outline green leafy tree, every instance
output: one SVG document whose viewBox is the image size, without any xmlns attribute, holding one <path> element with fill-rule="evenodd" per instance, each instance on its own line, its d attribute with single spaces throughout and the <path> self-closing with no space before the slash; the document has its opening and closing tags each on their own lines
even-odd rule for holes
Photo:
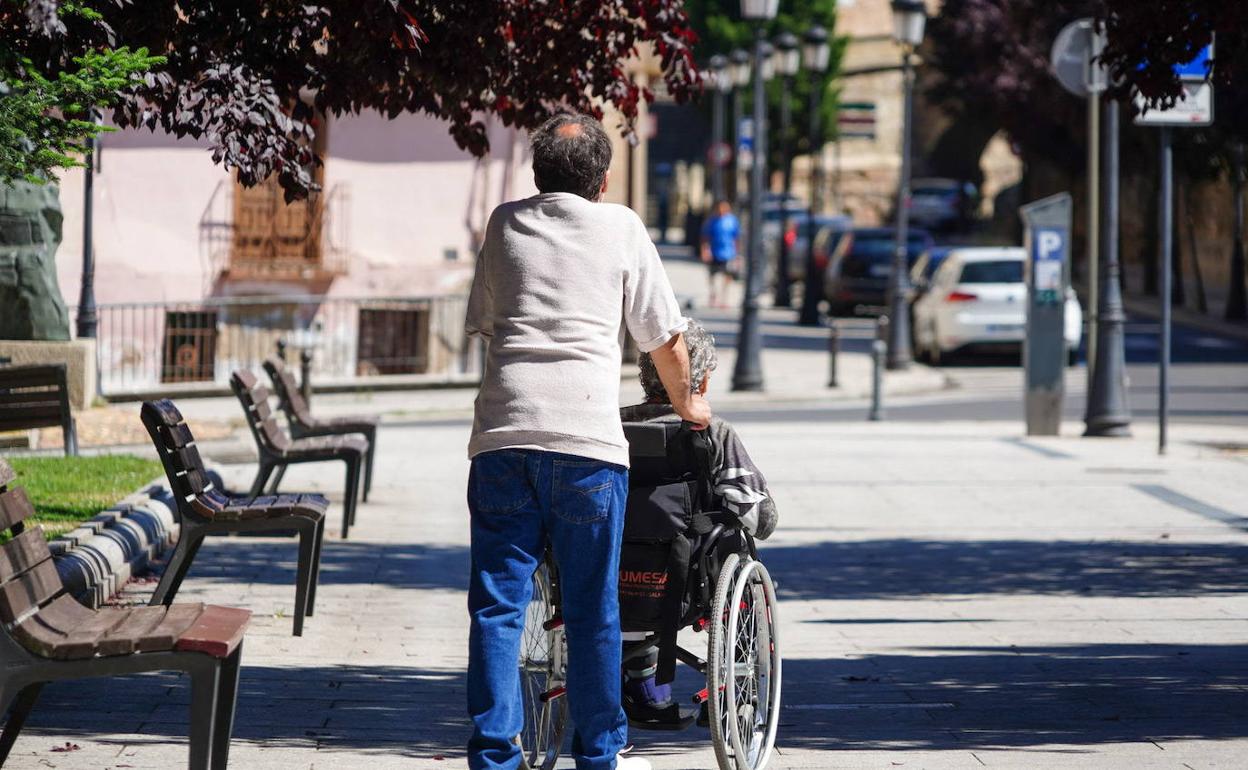
<svg viewBox="0 0 1248 770">
<path fill-rule="evenodd" d="M 127 90 L 141 83 L 140 74 L 164 61 L 162 57 L 149 56 L 147 50 L 109 46 L 113 35 L 99 12 L 81 2 L 23 2 L 0 0 L 0 181 L 23 179 L 35 182 L 54 176 L 57 169 L 81 165 L 76 156 L 85 140 L 104 130 L 89 118 L 91 108 L 119 104 Z"/>
<path fill-rule="evenodd" d="M 752 52 L 755 24 L 740 19 L 738 3 L 721 0 L 687 0 L 685 6 L 698 38 L 695 50 L 699 60 L 704 62 L 715 54 L 728 54 L 738 47 Z M 837 78 L 846 41 L 835 37 L 831 40 L 832 52 L 827 73 L 817 78 L 803 70 L 795 77 L 791 94 L 792 119 L 789 138 L 796 153 L 809 152 L 809 117 L 807 108 L 811 88 L 823 90 L 820 143 L 834 139 L 836 130 L 837 93 L 833 86 Z M 767 28 L 768 39 L 773 39 L 782 31 L 789 31 L 801 40 L 808 28 L 820 24 L 832 34 L 836 21 L 836 0 L 785 0 L 776 18 Z M 779 168 L 783 138 L 778 134 L 782 87 L 777 77 L 767 85 L 771 168 Z M 751 108 L 747 97 L 746 110 Z"/>
</svg>

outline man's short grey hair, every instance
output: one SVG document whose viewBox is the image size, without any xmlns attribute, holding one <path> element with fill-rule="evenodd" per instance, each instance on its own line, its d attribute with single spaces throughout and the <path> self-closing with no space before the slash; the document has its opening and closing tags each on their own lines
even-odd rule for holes
<svg viewBox="0 0 1248 770">
<path fill-rule="evenodd" d="M 696 393 L 705 378 L 717 368 L 718 363 L 714 337 L 698 322 L 690 320 L 683 336 L 689 352 L 692 390 Z M 647 401 L 663 403 L 670 403 L 670 399 L 649 353 L 642 353 L 639 358 L 640 371 L 639 376 Z"/>
<path fill-rule="evenodd" d="M 560 192 L 573 193 L 589 200 L 597 200 L 608 172 L 612 156 L 611 142 L 600 122 L 588 115 L 566 112 L 549 118 L 531 133 L 532 162 L 536 187 L 541 193 Z"/>
</svg>

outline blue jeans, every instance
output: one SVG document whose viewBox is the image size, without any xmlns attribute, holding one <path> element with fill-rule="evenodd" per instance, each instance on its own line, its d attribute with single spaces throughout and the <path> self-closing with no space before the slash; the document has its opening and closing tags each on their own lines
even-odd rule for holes
<svg viewBox="0 0 1248 770">
<path fill-rule="evenodd" d="M 474 730 L 467 749 L 470 770 L 515 770 L 521 764 L 521 752 L 513 742 L 524 728 L 518 663 L 525 612 L 532 595 L 532 579 L 549 541 L 560 576 L 562 611 L 568 650 L 567 690 L 568 706 L 574 730 L 572 747 L 577 770 L 612 770 L 627 738 L 627 722 L 620 705 L 621 653 L 617 584 L 628 471 L 620 466 L 570 455 L 532 450 L 500 450 L 477 455 L 472 462 L 467 495 L 471 518 L 471 575 L 468 603 L 471 618 L 467 686 L 468 707 Z"/>
</svg>

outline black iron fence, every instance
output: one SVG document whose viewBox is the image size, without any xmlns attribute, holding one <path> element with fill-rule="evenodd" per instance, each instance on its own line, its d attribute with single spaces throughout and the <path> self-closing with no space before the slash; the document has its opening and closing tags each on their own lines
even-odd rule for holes
<svg viewBox="0 0 1248 770">
<path fill-rule="evenodd" d="M 240 368 L 257 369 L 264 358 L 275 354 L 279 340 L 292 352 L 309 351 L 312 355 L 312 378 L 317 386 L 353 385 L 371 381 L 426 383 L 476 382 L 480 376 L 480 345 L 464 336 L 465 297 L 344 298 L 308 295 L 212 298 L 191 302 L 154 302 L 103 304 L 98 309 L 97 355 L 101 394 L 106 396 L 225 387 L 232 372 Z"/>
</svg>

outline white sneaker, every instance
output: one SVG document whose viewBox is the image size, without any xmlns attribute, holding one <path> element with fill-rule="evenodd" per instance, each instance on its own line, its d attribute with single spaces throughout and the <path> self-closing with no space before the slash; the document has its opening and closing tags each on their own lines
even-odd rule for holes
<svg viewBox="0 0 1248 770">
<path fill-rule="evenodd" d="M 652 767 L 648 760 L 638 757 L 618 757 L 616 764 L 616 770 L 652 770 Z"/>
</svg>

